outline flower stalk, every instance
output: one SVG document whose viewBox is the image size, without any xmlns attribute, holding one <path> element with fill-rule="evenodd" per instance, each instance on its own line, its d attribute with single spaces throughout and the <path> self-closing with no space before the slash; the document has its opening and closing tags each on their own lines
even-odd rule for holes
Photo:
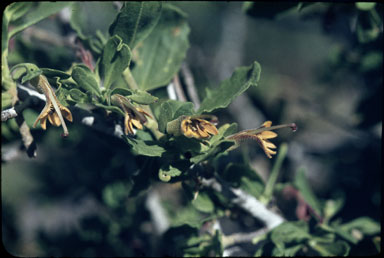
<svg viewBox="0 0 384 258">
<path fill-rule="evenodd" d="M 271 126 L 273 122 L 269 121 L 265 121 L 263 125 L 258 128 L 254 129 L 244 130 L 232 135 L 228 136 L 227 139 L 234 140 L 236 144 L 230 149 L 237 148 L 241 141 L 252 139 L 250 140 L 256 140 L 265 153 L 268 158 L 272 158 L 272 155 L 276 155 L 276 151 L 272 150 L 277 148 L 273 143 L 267 140 L 274 138 L 278 136 L 273 130 L 284 128 L 291 128 L 294 133 L 297 129 L 296 123 L 284 124 L 275 126 Z"/>
</svg>

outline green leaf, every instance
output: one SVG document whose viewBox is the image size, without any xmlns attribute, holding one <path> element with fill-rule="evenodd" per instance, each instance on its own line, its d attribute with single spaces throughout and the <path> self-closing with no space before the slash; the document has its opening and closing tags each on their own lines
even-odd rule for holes
<svg viewBox="0 0 384 258">
<path fill-rule="evenodd" d="M 160 107 L 160 111 L 157 117 L 158 118 L 158 122 L 159 130 L 164 133 L 166 133 L 166 131 L 167 123 L 177 118 L 182 115 L 191 115 L 194 113 L 193 108 L 193 103 L 189 102 L 184 102 L 173 100 L 166 100 L 168 101 L 163 102 Z"/>
<path fill-rule="evenodd" d="M 42 70 L 38 68 L 35 64 L 29 63 L 22 63 L 12 67 L 11 71 L 12 77 L 15 80 L 19 80 L 21 77 L 21 84 L 23 84 L 28 81 L 42 74 Z"/>
<path fill-rule="evenodd" d="M 95 94 L 100 97 L 101 95 L 99 85 L 94 74 L 87 66 L 80 64 L 81 65 L 77 65 L 72 69 L 72 73 L 71 75 L 72 77 L 78 85 L 79 87 L 92 94 Z"/>
<path fill-rule="evenodd" d="M 139 139 L 135 139 L 128 137 L 124 136 L 124 138 L 132 148 L 132 151 L 137 155 L 141 155 L 153 157 L 160 157 L 165 151 L 165 149 L 157 144 L 156 142 L 152 141 L 144 141 Z"/>
<path fill-rule="evenodd" d="M 355 3 L 356 7 L 360 10 L 364 11 L 368 11 L 372 9 L 376 6 L 376 3 L 374 2 L 359 2 Z"/>
<path fill-rule="evenodd" d="M 350 247 L 345 241 L 339 240 L 330 243 L 326 242 L 320 242 L 315 240 L 311 240 L 308 244 L 322 256 L 345 256 L 349 254 L 350 248 Z"/>
<path fill-rule="evenodd" d="M 198 196 L 197 197 L 194 201 L 192 201 L 193 206 L 198 210 L 202 212 L 210 213 L 214 211 L 214 204 L 208 194 L 204 192 L 199 192 Z"/>
<path fill-rule="evenodd" d="M 84 39 L 91 38 L 96 38 L 96 32 L 98 31 L 102 33 L 105 38 L 108 34 L 108 30 L 110 25 L 113 21 L 116 16 L 116 8 L 112 2 L 87 2 L 84 1 L 80 2 L 75 2 L 72 7 L 72 12 L 70 20 L 70 24 L 72 28 L 76 31 L 80 38 Z"/>
<path fill-rule="evenodd" d="M 25 14 L 20 18 L 22 18 L 22 22 L 17 25 L 15 25 L 11 31 L 9 33 L 8 37 L 10 38 L 19 32 L 32 25 L 58 12 L 65 7 L 72 5 L 72 2 L 38 2 L 38 4 L 33 8 L 29 8 L 31 6 L 25 6 L 25 4 L 23 8 L 28 8 L 28 11 L 24 10 Z M 17 4 L 23 4 L 21 3 L 14 3 Z"/>
<path fill-rule="evenodd" d="M 379 223 L 368 217 L 361 217 L 356 219 L 342 225 L 338 227 L 345 231 L 349 232 L 355 229 L 359 230 L 362 233 L 366 235 L 374 235 L 380 233 L 381 229 L 381 227 Z"/>
<path fill-rule="evenodd" d="M 121 37 L 124 43 L 129 45 L 128 46 L 132 49 L 141 41 L 145 39 L 150 33 L 153 29 L 157 23 L 160 17 L 162 8 L 162 2 L 144 2 L 146 1 L 138 2 L 131 2 L 125 2 L 119 13 L 114 21 L 109 28 L 109 32 L 111 36 L 117 35 Z"/>
<path fill-rule="evenodd" d="M 127 44 L 124 44 L 119 36 L 115 35 L 107 41 L 105 46 L 99 63 L 99 67 L 100 77 L 104 78 L 104 88 L 109 89 L 112 85 L 129 65 L 131 58 L 131 53 L 130 49 Z"/>
<path fill-rule="evenodd" d="M 165 5 L 162 12 L 159 22 L 149 36 L 141 44 L 136 47 L 137 56 L 134 60 L 136 66 L 132 69 L 132 73 L 138 85 L 141 89 L 150 90 L 165 86 L 169 83 L 180 68 L 181 63 L 185 58 L 187 50 L 189 47 L 188 35 L 190 30 L 187 22 L 186 15 L 179 9 L 170 5 Z"/>
<path fill-rule="evenodd" d="M 320 203 L 316 196 L 314 194 L 306 178 L 304 171 L 304 169 L 299 169 L 296 174 L 295 176 L 294 183 L 295 186 L 300 192 L 305 201 L 321 216 L 322 215 L 322 211 Z"/>
<path fill-rule="evenodd" d="M 71 75 L 65 72 L 59 70 L 48 68 L 41 68 L 42 71 L 44 75 L 48 78 L 58 77 L 63 80 L 71 77 Z"/>
<path fill-rule="evenodd" d="M 120 181 L 112 184 L 109 184 L 103 189 L 102 194 L 103 201 L 111 208 L 116 208 L 120 206 L 124 205 L 126 199 L 127 199 L 130 192 L 132 188 L 132 184 L 128 184 Z"/>
<path fill-rule="evenodd" d="M 306 222 L 302 221 L 297 221 L 299 222 L 285 222 L 281 224 L 277 227 L 272 230 L 271 235 L 271 241 L 275 244 L 277 248 L 282 249 L 284 249 L 286 244 L 289 243 L 300 243 L 310 238 L 309 230 L 308 225 Z"/>
<path fill-rule="evenodd" d="M 158 101 L 158 98 L 154 96 L 143 90 L 139 90 L 139 89 L 137 90 L 133 90 L 131 95 L 127 96 L 128 99 L 132 100 L 132 101 L 142 105 L 148 105 L 154 103 Z"/>
<path fill-rule="evenodd" d="M 74 88 L 70 90 L 69 89 L 69 94 L 73 100 L 79 103 L 88 103 L 89 101 L 88 95 L 79 90 L 79 89 Z"/>
<path fill-rule="evenodd" d="M 221 175 L 223 179 L 230 183 L 232 187 L 236 188 L 240 188 L 256 197 L 259 197 L 263 191 L 264 187 L 264 183 L 261 177 L 252 169 L 248 165 L 233 163 L 229 163 L 224 170 Z"/>
<path fill-rule="evenodd" d="M 173 177 L 175 177 L 181 175 L 182 171 L 181 172 L 178 168 L 174 167 L 173 166 L 168 164 L 169 165 L 162 166 L 159 171 L 159 176 L 160 180 L 165 181 L 163 182 L 167 182 Z"/>
<path fill-rule="evenodd" d="M 94 105 L 100 108 L 113 112 L 120 114 L 123 116 L 125 115 L 123 111 L 119 108 L 115 106 L 111 105 L 106 105 L 99 103 L 94 103 Z"/>
<path fill-rule="evenodd" d="M 256 61 L 250 66 L 237 68 L 229 79 L 223 81 L 220 86 L 210 91 L 210 94 L 203 101 L 197 113 L 211 112 L 217 109 L 227 107 L 234 99 L 245 91 L 251 86 L 256 86 L 258 81 L 259 81 L 261 69 L 260 65 Z"/>
</svg>

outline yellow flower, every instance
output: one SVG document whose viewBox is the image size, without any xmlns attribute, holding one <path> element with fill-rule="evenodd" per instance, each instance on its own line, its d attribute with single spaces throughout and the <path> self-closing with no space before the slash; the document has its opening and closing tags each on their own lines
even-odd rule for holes
<svg viewBox="0 0 384 258">
<path fill-rule="evenodd" d="M 239 146 L 239 142 L 243 140 L 251 139 L 256 140 L 267 156 L 268 158 L 272 158 L 272 155 L 276 155 L 276 151 L 272 150 L 277 148 L 273 143 L 267 140 L 274 138 L 278 136 L 276 132 L 270 131 L 273 130 L 288 127 L 290 127 L 293 131 L 297 131 L 297 127 L 294 123 L 275 126 L 271 127 L 272 123 L 271 121 L 265 121 L 262 126 L 256 129 L 246 130 L 237 133 L 227 137 L 229 139 L 235 140 L 236 144 L 235 148 Z"/>
<path fill-rule="evenodd" d="M 45 76 L 41 75 L 31 80 L 31 84 L 32 84 L 45 94 L 46 98 L 46 102 L 45 106 L 37 118 L 32 127 L 36 127 L 37 124 L 40 120 L 40 124 L 43 130 L 46 130 L 46 120 L 48 119 L 51 124 L 55 126 L 62 126 L 64 131 L 63 136 L 68 136 L 68 131 L 65 123 L 63 117 L 67 119 L 68 121 L 72 122 L 73 120 L 72 115 L 69 109 L 61 104 L 58 100 L 54 92 L 50 86 Z"/>
<path fill-rule="evenodd" d="M 216 127 L 211 123 L 206 120 L 198 118 L 194 118 L 190 116 L 186 116 L 181 122 L 181 131 L 185 136 L 189 138 L 193 137 L 197 139 L 206 138 L 212 135 L 217 135 L 218 131 Z"/>
<path fill-rule="evenodd" d="M 147 122 L 147 120 L 146 116 L 152 118 L 149 114 L 142 109 L 138 107 L 134 107 L 127 98 L 123 96 L 118 94 L 113 94 L 115 95 L 111 96 L 111 100 L 113 104 L 118 105 L 122 108 L 125 114 L 124 119 L 124 132 L 126 135 L 130 134 L 134 134 L 133 127 L 134 126 L 138 129 L 142 130 L 143 128 L 143 124 Z"/>
<path fill-rule="evenodd" d="M 276 153 L 277 152 L 270 149 L 276 149 L 276 146 L 268 140 L 274 138 L 278 136 L 277 133 L 276 133 L 272 131 L 264 131 L 255 135 L 256 139 L 256 140 L 260 146 L 264 151 L 266 155 L 270 158 L 272 158 L 271 154 L 272 155 L 275 155 Z M 272 127 L 271 126 L 272 122 L 270 121 L 265 121 L 267 122 L 263 123 L 262 128 Z"/>
</svg>

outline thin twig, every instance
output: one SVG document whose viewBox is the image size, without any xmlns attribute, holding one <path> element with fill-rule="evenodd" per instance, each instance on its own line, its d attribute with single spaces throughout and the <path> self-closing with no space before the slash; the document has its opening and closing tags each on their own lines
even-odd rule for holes
<svg viewBox="0 0 384 258">
<path fill-rule="evenodd" d="M 186 88 L 188 95 L 193 103 L 196 111 L 200 106 L 200 101 L 197 90 L 195 86 L 194 79 L 192 74 L 186 63 L 183 63 L 181 67 L 181 73 L 184 79 L 185 85 L 186 83 Z"/>
<path fill-rule="evenodd" d="M 249 243 L 254 241 L 252 240 L 263 235 L 267 233 L 268 231 L 268 229 L 267 228 L 263 228 L 256 231 L 247 233 L 236 233 L 229 235 L 224 235 L 222 241 L 224 248 L 233 245 L 243 243 Z"/>
<path fill-rule="evenodd" d="M 175 89 L 177 97 L 177 99 L 181 101 L 186 102 L 187 100 L 185 95 L 179 78 L 177 74 L 174 76 L 173 83 L 174 81 L 173 85 Z"/>
<path fill-rule="evenodd" d="M 4 122 L 8 120 L 9 119 L 14 118 L 18 115 L 14 108 L 14 107 L 7 109 L 2 111 L 1 114 L 1 121 Z"/>
<path fill-rule="evenodd" d="M 258 200 L 253 196 L 245 192 L 240 189 L 236 189 L 229 186 L 224 182 L 222 180 L 213 178 L 207 179 L 203 178 L 201 182 L 203 186 L 209 187 L 219 192 L 229 199 L 231 203 L 235 204 L 245 210 L 254 217 L 258 219 L 264 223 L 267 230 L 270 230 L 282 223 L 284 220 L 284 218 L 270 210 L 266 208 L 264 204 Z"/>
</svg>

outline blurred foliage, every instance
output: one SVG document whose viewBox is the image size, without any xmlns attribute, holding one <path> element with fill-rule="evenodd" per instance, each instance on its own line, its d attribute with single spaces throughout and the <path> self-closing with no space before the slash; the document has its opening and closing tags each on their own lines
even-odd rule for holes
<svg viewBox="0 0 384 258">
<path fill-rule="evenodd" d="M 75 122 L 68 125 L 70 135 L 67 139 L 59 138 L 58 129 L 49 126 L 45 133 L 39 128 L 30 130 L 38 146 L 38 157 L 32 161 L 24 161 L 28 169 L 4 158 L 6 149 L 2 147 L 2 167 L 9 177 L 2 179 L 3 236 L 5 248 L 12 254 L 26 256 L 222 256 L 227 248 L 223 240 L 227 234 L 213 225 L 224 219 L 235 221 L 243 231 L 261 229 L 260 221 L 250 219 L 228 197 L 212 188 L 203 187 L 201 181 L 206 178 L 217 178 L 232 188 L 240 189 L 283 216 L 287 220 L 259 237 L 253 239 L 247 253 L 256 256 L 283 256 L 306 255 L 322 256 L 369 255 L 380 252 L 380 226 L 377 205 L 372 204 L 379 187 L 377 166 L 380 156 L 376 134 L 364 132 L 356 149 L 356 142 L 347 142 L 331 150 L 329 159 L 310 149 L 312 156 L 319 156 L 338 173 L 334 189 L 328 195 L 318 196 L 303 167 L 296 169 L 292 178 L 278 177 L 292 162 L 287 145 L 282 143 L 269 177 L 265 180 L 249 159 L 251 154 L 232 151 L 236 147 L 227 137 L 238 132 L 238 125 L 230 118 L 246 114 L 227 114 L 230 104 L 239 96 L 247 91 L 253 104 L 271 119 L 282 120 L 284 105 L 289 105 L 289 95 L 271 110 L 267 102 L 274 93 L 272 87 L 259 91 L 263 64 L 253 60 L 250 65 L 237 67 L 229 78 L 218 83 L 208 81 L 209 69 L 191 63 L 201 104 L 198 108 L 193 102 L 168 99 L 166 88 L 180 72 L 182 62 L 195 60 L 187 55 L 187 50 L 203 38 L 193 37 L 192 17 L 187 14 L 187 3 L 139 2 L 38 2 L 34 3 L 16 2 L 7 6 L 3 14 L 2 37 L 2 110 L 12 107 L 21 111 L 18 115 L 31 127 L 43 104 L 19 89 L 18 81 L 25 85 L 44 75 L 56 91 L 57 101 L 71 110 Z M 359 78 L 366 87 L 356 107 L 357 121 L 352 127 L 359 131 L 368 131 L 381 122 L 383 5 L 376 3 L 341 4 L 337 3 L 271 3 L 245 2 L 242 6 L 243 15 L 256 22 L 280 20 L 289 17 L 321 21 L 323 32 L 330 37 L 341 37 L 347 43 L 330 48 L 328 60 L 316 73 L 317 79 L 332 89 L 347 77 Z M 28 219 L 32 220 L 40 207 L 70 202 L 70 209 L 64 205 L 59 216 L 73 216 L 77 222 L 69 227 L 56 225 L 56 230 L 36 227 L 32 245 L 25 244 L 26 230 L 16 222 L 27 208 L 12 201 L 11 186 L 6 186 L 11 177 L 24 178 L 23 174 L 33 177 L 37 187 L 28 190 L 35 215 Z M 185 133 L 185 120 L 209 118 L 213 127 L 215 115 L 225 117 L 215 133 L 197 124 L 201 137 L 190 137 Z M 20 143 L 19 124 L 11 119 L 2 123 L 2 144 L 9 146 Z M 149 207 L 149 195 L 157 194 L 169 225 L 161 233 L 154 217 L 162 212 Z M 195 3 L 198 11 L 224 14 L 224 3 L 210 3 L 207 10 Z M 120 129 L 134 124 L 136 134 L 116 135 Z M 220 43 L 213 30 L 211 35 L 205 35 L 215 49 Z M 328 105 L 322 112 L 337 113 L 337 106 Z M 84 125 L 89 117 L 93 117 L 92 127 Z M 353 205 L 359 197 L 366 204 Z M 187 78 L 183 77 L 181 88 L 186 88 Z M 203 21 L 207 22 L 212 17 L 208 14 Z M 304 124 L 303 129 L 310 128 L 311 124 Z M 90 207 L 81 204 L 90 201 Z M 75 34 L 76 40 L 69 40 Z"/>
</svg>

